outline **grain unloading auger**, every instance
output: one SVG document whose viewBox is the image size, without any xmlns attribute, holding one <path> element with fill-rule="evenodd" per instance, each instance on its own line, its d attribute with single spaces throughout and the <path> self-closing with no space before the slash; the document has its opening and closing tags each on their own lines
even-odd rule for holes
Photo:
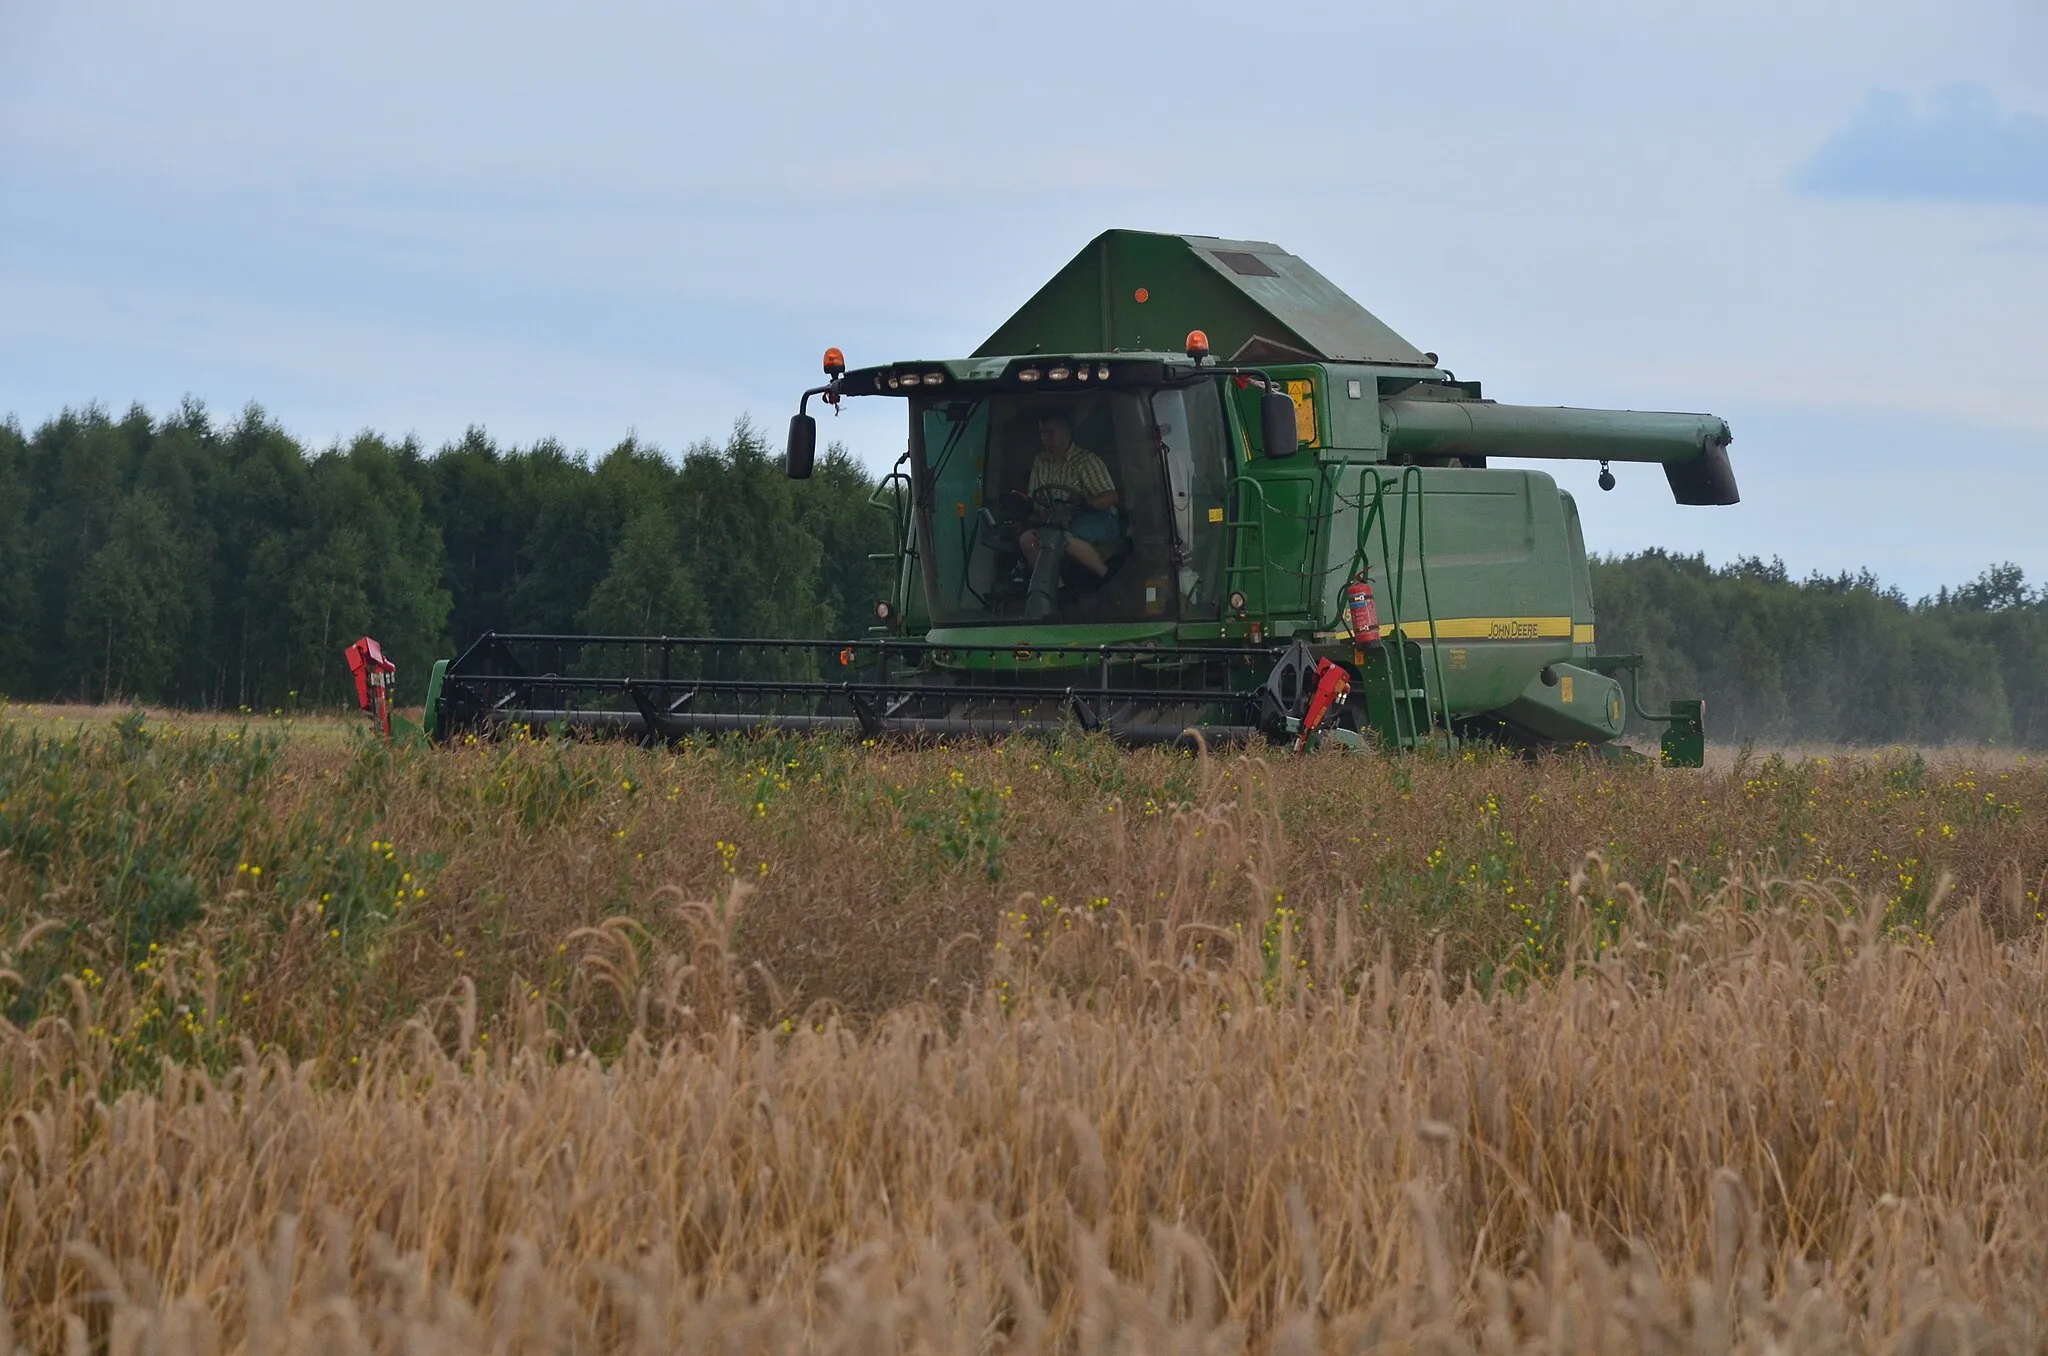
<svg viewBox="0 0 2048 1356">
<path fill-rule="evenodd" d="M 1638 659 L 1597 653 L 1593 602 L 1576 504 L 1543 470 L 1491 466 L 1494 458 L 1598 460 L 1606 489 L 1615 463 L 1657 463 L 1679 504 L 1737 503 L 1726 422 L 1711 415 L 1514 406 L 1488 401 L 1292 255 L 1264 243 L 1112 230 L 1093 241 L 971 356 L 848 369 L 836 349 L 791 423 L 786 470 L 807 479 L 817 443 L 809 399 L 896 398 L 906 402 L 910 445 L 875 497 L 893 517 L 892 588 L 868 637 L 847 641 L 487 634 L 432 673 L 427 720 L 439 738 L 516 726 L 597 729 L 654 741 L 768 726 L 880 736 L 964 737 L 1081 726 L 1134 743 L 1177 741 L 1191 726 L 1212 740 L 1316 738 L 1400 748 L 1475 737 L 1527 748 L 1610 744 L 1624 731 Z M 1641 718 L 1664 725 L 1664 761 L 1696 766 L 1703 757 L 1703 703 L 1683 700 Z"/>
</svg>

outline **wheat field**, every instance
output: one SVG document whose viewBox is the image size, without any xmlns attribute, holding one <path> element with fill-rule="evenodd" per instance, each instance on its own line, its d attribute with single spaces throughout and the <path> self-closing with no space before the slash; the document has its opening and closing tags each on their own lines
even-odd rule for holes
<svg viewBox="0 0 2048 1356">
<path fill-rule="evenodd" d="M 2033 1351 L 2048 1348 L 2048 794 L 2048 777 L 2026 759 L 1911 754 L 1752 760 L 1698 774 L 1561 759 L 1127 755 L 1085 739 L 941 750 L 761 740 L 661 751 L 521 744 L 437 751 L 128 719 L 71 732 L 0 722 L 0 904 L 5 906 L 0 1351 L 669 1352 Z"/>
</svg>

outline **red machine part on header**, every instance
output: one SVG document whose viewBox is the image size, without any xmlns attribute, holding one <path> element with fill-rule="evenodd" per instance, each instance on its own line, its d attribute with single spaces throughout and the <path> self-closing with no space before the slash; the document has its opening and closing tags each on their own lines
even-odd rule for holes
<svg viewBox="0 0 2048 1356">
<path fill-rule="evenodd" d="M 388 739 L 390 732 L 390 706 L 389 693 L 395 679 L 396 665 L 386 659 L 378 642 L 365 635 L 345 649 L 345 657 L 354 676 L 360 708 Z"/>
<path fill-rule="evenodd" d="M 1319 659 L 1315 671 L 1315 687 L 1307 710 L 1301 721 L 1294 752 L 1305 752 L 1311 735 L 1349 695 L 1349 674 L 1342 666 L 1328 659 Z"/>
</svg>

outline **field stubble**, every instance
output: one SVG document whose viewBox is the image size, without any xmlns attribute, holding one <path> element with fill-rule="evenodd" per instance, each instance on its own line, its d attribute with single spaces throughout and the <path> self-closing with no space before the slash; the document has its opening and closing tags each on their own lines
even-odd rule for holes
<svg viewBox="0 0 2048 1356">
<path fill-rule="evenodd" d="M 2048 849 L 2041 770 L 1924 759 L 1766 760 L 1699 775 L 1558 761 L 1130 756 L 1087 741 L 934 751 L 769 741 L 662 753 L 527 745 L 430 752 L 128 724 L 77 736 L 0 725 L 0 898 L 7 912 L 0 1257 L 13 1342 L 136 1350 L 932 1350 L 2035 1350 L 2048 1341 L 2048 944 L 2038 916 Z"/>
</svg>

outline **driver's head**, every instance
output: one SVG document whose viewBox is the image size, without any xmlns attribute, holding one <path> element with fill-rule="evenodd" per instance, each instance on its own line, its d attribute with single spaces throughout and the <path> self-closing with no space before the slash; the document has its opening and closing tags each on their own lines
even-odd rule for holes
<svg viewBox="0 0 2048 1356">
<path fill-rule="evenodd" d="M 1063 456 L 1073 443 L 1071 420 L 1065 414 L 1055 412 L 1041 415 L 1036 424 L 1043 452 L 1054 457 Z"/>
</svg>

